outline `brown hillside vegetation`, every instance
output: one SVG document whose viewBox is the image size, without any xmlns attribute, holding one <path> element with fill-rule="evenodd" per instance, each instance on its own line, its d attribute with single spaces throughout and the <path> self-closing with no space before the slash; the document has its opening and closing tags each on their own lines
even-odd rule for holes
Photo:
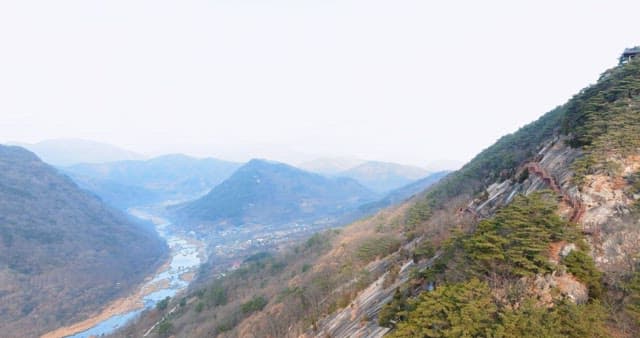
<svg viewBox="0 0 640 338">
<path fill-rule="evenodd" d="M 331 230 L 313 236 L 303 244 L 278 254 L 248 258 L 240 269 L 204 288 L 194 290 L 184 297 L 172 301 L 179 309 L 165 321 L 172 323 L 166 335 L 174 333 L 181 337 L 202 337 L 216 335 L 223 337 L 296 337 L 322 325 L 321 319 L 339 309 L 350 306 L 350 302 L 373 282 L 381 278 L 392 285 L 398 277 L 398 271 L 390 275 L 385 273 L 403 262 L 422 259 L 428 255 L 429 248 L 416 248 L 417 241 L 427 236 L 437 243 L 447 237 L 450 231 L 448 226 L 451 210 L 439 213 L 442 218 L 441 226 L 431 227 L 427 230 L 406 227 L 409 203 L 398 207 L 385 210 L 372 217 L 358 221 L 340 230 Z M 118 337 L 134 337 L 145 332 L 163 317 L 163 311 L 154 310 L 132 326 L 114 335 Z M 250 305 L 256 302 L 256 295 L 267 302 L 259 311 L 249 310 Z M 469 219 L 463 217 L 461 227 L 468 227 Z M 150 336 L 163 335 L 155 330 Z"/>
<path fill-rule="evenodd" d="M 158 265 L 164 257 L 165 247 L 153 231 L 133 223 L 123 215 L 105 206 L 99 199 L 81 190 L 67 178 L 29 152 L 21 148 L 0 146 L 0 332 L 3 337 L 32 337 L 85 318 L 110 300 L 126 293 Z"/>
</svg>

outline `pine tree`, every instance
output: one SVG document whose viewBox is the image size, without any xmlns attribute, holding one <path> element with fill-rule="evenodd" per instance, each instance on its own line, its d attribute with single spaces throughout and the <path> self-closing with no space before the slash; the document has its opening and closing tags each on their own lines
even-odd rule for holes
<svg viewBox="0 0 640 338">
<path fill-rule="evenodd" d="M 397 329 L 389 336 L 394 337 L 477 337 L 489 335 L 496 318 L 497 308 L 492 300 L 490 290 L 487 284 L 476 279 L 472 279 L 466 283 L 446 285 L 431 292 L 423 292 L 411 305 L 415 308 L 407 314 L 407 320 L 398 324 Z"/>
</svg>

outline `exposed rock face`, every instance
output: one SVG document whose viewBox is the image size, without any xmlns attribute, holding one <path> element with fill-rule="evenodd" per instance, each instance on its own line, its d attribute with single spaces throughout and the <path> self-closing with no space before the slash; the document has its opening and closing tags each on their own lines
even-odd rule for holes
<svg viewBox="0 0 640 338">
<path fill-rule="evenodd" d="M 590 239 L 594 249 L 593 254 L 598 266 L 604 270 L 613 271 L 624 269 L 628 269 L 639 252 L 640 234 L 639 220 L 637 216 L 630 213 L 630 207 L 635 201 L 635 195 L 626 193 L 627 183 L 624 177 L 640 172 L 640 156 L 630 156 L 623 159 L 609 158 L 610 162 L 619 164 L 620 170 L 616 173 L 608 175 L 600 174 L 586 176 L 586 183 L 580 195 L 586 206 L 586 211 L 582 221 L 583 229 L 592 235 Z"/>
<path fill-rule="evenodd" d="M 584 186 L 581 196 L 588 209 L 583 223 L 587 228 L 592 227 L 596 227 L 605 223 L 610 218 L 616 216 L 616 214 L 623 213 L 626 206 L 630 204 L 629 200 L 621 189 L 617 189 L 616 184 L 612 178 L 605 175 L 600 174 L 598 175 L 589 175 L 586 180 L 588 183 Z"/>
<path fill-rule="evenodd" d="M 558 290 L 561 296 L 564 296 L 576 304 L 582 304 L 587 302 L 588 298 L 588 290 L 587 286 L 577 281 L 575 277 L 569 274 L 558 274 L 554 273 L 541 276 L 537 276 L 533 282 L 533 285 L 530 291 L 535 294 L 542 304 L 549 307 L 554 305 L 553 304 L 558 295 L 554 295 L 554 290 Z"/>
<path fill-rule="evenodd" d="M 576 245 L 572 243 L 570 243 L 568 244 L 563 246 L 560 253 L 560 256 L 563 258 L 569 255 L 572 251 L 576 249 Z"/>
<path fill-rule="evenodd" d="M 588 287 L 584 284 L 578 281 L 575 277 L 570 274 L 563 274 L 559 276 L 555 276 L 557 286 L 562 295 L 567 297 L 571 300 L 577 304 L 583 304 L 587 302 L 589 297 L 588 292 Z"/>
<path fill-rule="evenodd" d="M 571 183 L 573 173 L 569 169 L 571 164 L 580 154 L 579 150 L 571 148 L 565 144 L 565 138 L 555 138 L 545 143 L 536 156 L 536 160 L 525 164 L 519 169 L 515 177 L 489 186 L 486 190 L 486 200 L 473 200 L 468 208 L 481 217 L 487 217 L 491 215 L 499 208 L 509 203 L 519 193 L 527 195 L 543 189 L 550 189 L 562 196 L 563 204 L 561 208 L 567 216 L 571 217 L 573 204 L 578 200 L 577 189 Z"/>
<path fill-rule="evenodd" d="M 389 329 L 378 326 L 376 322 L 368 319 L 376 317 L 382 306 L 390 300 L 393 295 L 393 288 L 383 288 L 383 282 L 386 275 L 383 275 L 366 289 L 360 293 L 352 303 L 347 307 L 326 319 L 322 324 L 322 329 L 316 333 L 314 337 L 321 338 L 328 336 L 334 337 L 382 337 Z"/>
<path fill-rule="evenodd" d="M 482 200 L 476 199 L 469 204 L 467 210 L 482 218 L 490 216 L 499 208 L 509 203 L 518 193 L 527 194 L 543 189 L 553 190 L 561 196 L 560 213 L 565 217 L 579 224 L 588 238 L 593 248 L 593 255 L 599 267 L 604 270 L 617 270 L 628 268 L 639 251 L 640 233 L 639 220 L 629 213 L 630 205 L 635 202 L 636 197 L 625 192 L 627 184 L 623 177 L 640 171 L 640 156 L 632 156 L 622 159 L 609 159 L 619 165 L 620 169 L 617 174 L 607 175 L 603 174 L 587 175 L 583 186 L 579 190 L 573 181 L 572 163 L 582 154 L 580 150 L 572 148 L 565 144 L 565 138 L 557 138 L 546 143 L 539 152 L 534 162 L 527 163 L 522 166 L 515 178 L 491 185 L 486 190 L 486 198 Z M 528 169 L 528 176 L 521 182 L 516 181 Z M 535 172 L 535 168 L 541 172 Z"/>
<path fill-rule="evenodd" d="M 384 273 L 364 290 L 346 307 L 320 321 L 316 332 L 308 333 L 302 337 L 314 337 L 318 338 L 331 337 L 381 337 L 391 330 L 378 325 L 377 316 L 383 306 L 391 300 L 396 289 L 409 280 L 411 269 L 424 269 L 432 264 L 434 260 L 438 258 L 438 253 L 432 258 L 417 264 L 410 260 L 403 264 L 394 283 L 385 288 L 384 281 L 389 272 Z M 372 271 L 388 265 L 388 263 L 398 258 L 398 253 L 394 253 L 384 259 L 370 263 L 367 269 Z M 415 243 L 411 242 L 404 247 L 407 248 Z"/>
</svg>

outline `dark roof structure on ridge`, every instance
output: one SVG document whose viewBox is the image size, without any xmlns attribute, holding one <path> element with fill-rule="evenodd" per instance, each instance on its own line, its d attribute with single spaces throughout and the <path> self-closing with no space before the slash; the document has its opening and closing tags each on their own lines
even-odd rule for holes
<svg viewBox="0 0 640 338">
<path fill-rule="evenodd" d="M 640 46 L 634 46 L 636 47 L 629 48 L 625 48 L 624 52 L 622 54 L 619 59 L 621 64 L 627 62 L 631 59 L 639 55 L 640 55 Z"/>
</svg>

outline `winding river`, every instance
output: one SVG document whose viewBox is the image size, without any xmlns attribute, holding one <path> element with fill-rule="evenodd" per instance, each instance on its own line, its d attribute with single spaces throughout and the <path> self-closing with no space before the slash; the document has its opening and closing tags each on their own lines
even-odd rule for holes
<svg viewBox="0 0 640 338">
<path fill-rule="evenodd" d="M 132 309 L 125 309 L 102 320 L 80 332 L 65 336 L 69 338 L 86 338 L 108 334 L 113 332 L 138 316 L 142 311 L 153 307 L 160 301 L 167 297 L 172 297 L 187 287 L 191 278 L 195 273 L 205 257 L 202 243 L 186 235 L 172 232 L 169 228 L 171 223 L 167 220 L 154 214 L 153 208 L 132 208 L 127 211 L 133 216 L 153 223 L 159 235 L 165 239 L 170 249 L 170 256 L 166 264 L 141 286 L 137 294 L 132 295 L 133 301 L 139 305 Z"/>
</svg>

